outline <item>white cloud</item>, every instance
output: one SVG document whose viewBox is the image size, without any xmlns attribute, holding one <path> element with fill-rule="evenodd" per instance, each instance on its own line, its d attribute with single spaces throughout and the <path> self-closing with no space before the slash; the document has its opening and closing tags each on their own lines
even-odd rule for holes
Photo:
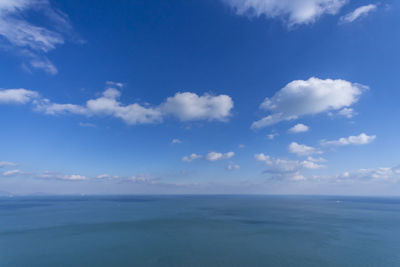
<svg viewBox="0 0 400 267">
<path fill-rule="evenodd" d="M 2 39 L 3 46 L 14 48 L 22 55 L 28 58 L 30 67 L 34 68 L 41 69 L 51 74 L 57 74 L 57 69 L 44 54 L 54 49 L 65 42 L 65 35 L 72 35 L 72 27 L 67 16 L 59 10 L 52 7 L 48 0 L 2 0 L 0 3 L 0 35 Z M 35 13 L 40 19 L 37 21 L 47 21 L 51 29 L 34 24 L 27 20 L 28 14 Z"/>
<path fill-rule="evenodd" d="M 306 158 L 308 159 L 306 160 L 313 162 L 326 162 L 327 160 L 321 157 L 317 158 L 315 158 L 310 156 Z"/>
<path fill-rule="evenodd" d="M 7 103 L 24 104 L 29 102 L 38 97 L 40 96 L 37 92 L 24 89 L 0 89 L 0 103 Z"/>
<path fill-rule="evenodd" d="M 52 179 L 59 180 L 76 181 L 80 181 L 87 180 L 87 177 L 85 176 L 80 175 L 76 174 L 68 175 L 55 172 L 51 172 L 47 171 L 42 174 L 36 176 L 37 178 L 44 179 Z"/>
<path fill-rule="evenodd" d="M 288 130 L 288 132 L 292 133 L 296 133 L 307 132 L 309 129 L 309 127 L 301 123 L 299 123 L 297 124 Z"/>
<path fill-rule="evenodd" d="M 225 95 L 212 96 L 208 95 L 199 96 L 193 93 L 188 92 L 175 94 L 175 96 L 167 98 L 166 101 L 157 106 L 151 106 L 147 104 L 142 105 L 137 103 L 128 104 L 124 104 L 119 101 L 121 93 L 117 88 L 123 87 L 123 83 L 110 82 L 106 82 L 107 87 L 100 97 L 88 100 L 85 105 L 52 103 L 49 99 L 43 98 L 39 98 L 36 92 L 23 89 L 9 89 L 0 91 L 0 102 L 16 102 L 23 103 L 32 102 L 36 111 L 51 115 L 56 115 L 71 114 L 89 116 L 112 116 L 120 119 L 130 125 L 160 123 L 167 116 L 174 116 L 182 121 L 199 120 L 216 120 L 223 121 L 227 120 L 233 107 L 233 101 L 229 96 Z"/>
<path fill-rule="evenodd" d="M 240 169 L 240 166 L 236 164 L 228 164 L 226 168 L 226 170 L 231 171 L 237 170 Z"/>
<path fill-rule="evenodd" d="M 328 141 L 324 140 L 321 141 L 321 145 L 334 145 L 338 146 L 351 145 L 361 145 L 368 144 L 375 140 L 376 139 L 376 135 L 368 136 L 367 134 L 363 133 L 359 134 L 361 135 L 355 136 L 350 136 L 345 138 L 341 138 L 337 140 Z"/>
<path fill-rule="evenodd" d="M 341 116 L 343 116 L 350 119 L 351 118 L 352 118 L 356 115 L 358 114 L 351 108 L 344 108 L 337 113 L 337 114 Z"/>
<path fill-rule="evenodd" d="M 347 171 L 341 174 L 334 176 L 328 178 L 338 181 L 348 180 L 369 181 L 386 181 L 393 182 L 400 181 L 400 166 L 395 167 L 384 167 L 365 169 L 360 169 L 353 172 Z"/>
<path fill-rule="evenodd" d="M 257 17 L 264 16 L 268 18 L 282 18 L 285 20 L 289 27 L 300 24 L 309 24 L 313 23 L 323 15 L 326 14 L 334 15 L 338 13 L 342 6 L 346 4 L 348 0 L 222 0 L 233 8 L 238 15 L 254 16 Z"/>
<path fill-rule="evenodd" d="M 135 103 L 127 105 L 124 105 L 116 99 L 120 97 L 120 92 L 114 88 L 109 88 L 103 92 L 103 96 L 99 98 L 90 100 L 86 102 L 85 112 L 89 115 L 107 115 L 122 119 L 126 123 L 132 125 L 137 124 L 141 124 L 154 123 L 162 121 L 162 114 L 158 109 L 150 107 L 145 107 L 139 104 Z"/>
<path fill-rule="evenodd" d="M 176 138 L 172 140 L 171 143 L 174 144 L 179 144 L 183 142 L 179 139 Z"/>
<path fill-rule="evenodd" d="M 98 179 L 117 179 L 121 177 L 118 176 L 106 174 L 102 174 L 95 177 Z"/>
<path fill-rule="evenodd" d="M 145 175 L 138 175 L 129 177 L 127 180 L 128 181 L 136 183 L 147 183 L 154 184 L 155 182 L 155 180 L 149 175 L 143 174 Z"/>
<path fill-rule="evenodd" d="M 341 23 L 350 23 L 362 17 L 366 16 L 371 12 L 377 9 L 377 6 L 373 4 L 369 4 L 367 5 L 361 6 L 357 8 L 353 11 L 341 17 L 340 20 Z"/>
<path fill-rule="evenodd" d="M 314 154 L 320 154 L 323 152 L 313 147 L 301 144 L 295 143 L 297 142 L 293 142 L 289 145 L 288 149 L 290 153 L 293 153 L 299 156 L 304 156 Z"/>
<path fill-rule="evenodd" d="M 163 113 L 172 115 L 178 118 L 182 121 L 201 120 L 210 120 L 226 121 L 231 115 L 231 110 L 233 107 L 233 102 L 230 96 L 226 95 L 222 95 L 214 96 L 206 94 L 202 96 L 198 96 L 197 94 L 189 92 L 185 92 L 181 93 L 177 93 L 172 97 L 168 97 L 164 103 L 160 107 Z"/>
<path fill-rule="evenodd" d="M 12 162 L 2 161 L 0 161 L 0 168 L 5 167 L 15 166 L 16 164 Z"/>
<path fill-rule="evenodd" d="M 268 166 L 268 169 L 264 172 L 273 174 L 280 178 L 289 178 L 293 180 L 302 180 L 306 178 L 302 175 L 298 172 L 303 169 L 307 169 L 312 170 L 320 169 L 326 167 L 323 165 L 317 164 L 313 162 L 306 160 L 303 161 L 274 158 L 264 154 L 264 153 L 254 155 L 255 160 L 263 162 Z"/>
<path fill-rule="evenodd" d="M 267 135 L 267 137 L 269 140 L 273 140 L 273 139 L 280 134 L 277 133 L 271 133 Z"/>
<path fill-rule="evenodd" d="M 293 120 L 305 115 L 311 115 L 335 110 L 339 110 L 348 107 L 357 102 L 363 90 L 369 87 L 339 79 L 336 80 L 328 79 L 323 80 L 318 78 L 313 77 L 307 80 L 298 80 L 292 81 L 270 98 L 266 98 L 259 107 L 271 113 L 260 120 L 253 123 L 252 128 L 256 129 L 272 125 L 285 120 Z"/>
<path fill-rule="evenodd" d="M 202 156 L 194 153 L 191 154 L 187 156 L 184 156 L 182 159 L 182 161 L 187 162 L 193 162 L 191 161 L 196 160 L 202 158 Z"/>
<path fill-rule="evenodd" d="M 233 152 L 222 153 L 216 152 L 210 152 L 206 155 L 205 159 L 209 161 L 215 161 L 224 159 L 228 159 L 233 157 L 235 153 Z"/>
<path fill-rule="evenodd" d="M 38 69 L 40 69 L 50 74 L 54 75 L 58 73 L 58 69 L 55 66 L 48 58 L 44 57 L 42 58 L 34 57 L 30 62 L 31 67 Z M 26 65 L 25 66 L 26 68 Z"/>
<path fill-rule="evenodd" d="M 15 170 L 10 170 L 2 172 L 1 175 L 2 176 L 13 176 L 26 174 L 26 173 L 21 171 L 17 169 L 13 169 Z"/>
</svg>

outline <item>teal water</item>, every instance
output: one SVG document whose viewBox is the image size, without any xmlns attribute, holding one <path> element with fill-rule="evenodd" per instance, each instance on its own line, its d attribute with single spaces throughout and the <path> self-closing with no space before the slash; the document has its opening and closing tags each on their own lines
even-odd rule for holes
<svg viewBox="0 0 400 267">
<path fill-rule="evenodd" d="M 396 198 L 262 196 L 117 196 L 83 197 L 28 197 L 0 198 L 0 266 L 400 266 L 400 199 Z"/>
</svg>

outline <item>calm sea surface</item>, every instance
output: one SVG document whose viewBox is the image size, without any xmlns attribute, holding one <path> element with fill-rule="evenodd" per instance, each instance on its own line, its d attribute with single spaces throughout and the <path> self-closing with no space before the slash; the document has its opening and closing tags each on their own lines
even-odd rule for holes
<svg viewBox="0 0 400 267">
<path fill-rule="evenodd" d="M 278 266 L 400 266 L 400 198 L 321 197 L 269 196 L 105 196 L 83 197 L 0 197 L 0 266 Z"/>
</svg>

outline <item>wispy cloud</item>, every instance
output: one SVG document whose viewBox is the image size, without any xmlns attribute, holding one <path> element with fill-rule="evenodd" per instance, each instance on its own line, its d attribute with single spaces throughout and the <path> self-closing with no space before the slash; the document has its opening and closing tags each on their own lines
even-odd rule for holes
<svg viewBox="0 0 400 267">
<path fill-rule="evenodd" d="M 80 121 L 79 126 L 83 127 L 96 128 L 97 126 L 95 124 L 86 122 L 81 122 Z"/>
<path fill-rule="evenodd" d="M 361 6 L 357 8 L 353 11 L 341 17 L 339 21 L 341 22 L 339 23 L 350 23 L 356 20 L 366 16 L 373 11 L 375 11 L 377 8 L 378 7 L 374 4 L 370 4 L 362 6 Z"/>
<path fill-rule="evenodd" d="M 171 143 L 174 144 L 179 144 L 183 142 L 179 139 L 175 138 L 176 139 L 172 139 Z"/>
<path fill-rule="evenodd" d="M 35 177 L 41 179 L 56 180 L 75 181 L 81 181 L 89 179 L 85 176 L 77 174 L 62 174 L 62 173 L 46 171 L 42 174 L 35 175 L 37 176 Z"/>
<path fill-rule="evenodd" d="M 222 0 L 235 10 L 236 14 L 253 17 L 259 17 L 264 16 L 268 18 L 280 18 L 290 27 L 297 25 L 314 23 L 317 20 L 323 15 L 326 14 L 334 15 L 338 13 L 342 6 L 346 4 L 348 0 L 244 0 Z"/>
<path fill-rule="evenodd" d="M 26 67 L 44 70 L 46 73 L 55 74 L 59 71 L 47 57 L 46 53 L 55 49 L 58 45 L 62 45 L 65 41 L 66 37 L 71 37 L 74 35 L 71 24 L 66 14 L 59 10 L 51 6 L 49 0 L 2 0 L 0 3 L 0 36 L 3 37 L 1 41 L 5 47 L 13 49 L 28 60 Z M 32 22 L 31 15 L 32 13 L 43 18 L 48 22 L 46 26 L 37 25 Z"/>
<path fill-rule="evenodd" d="M 12 170 L 8 170 L 1 173 L 0 172 L 0 176 L 8 177 L 12 176 L 16 176 L 27 175 L 32 174 L 30 173 L 24 172 L 18 169 L 14 169 Z"/>
<path fill-rule="evenodd" d="M 195 160 L 203 158 L 201 157 L 203 156 L 195 153 L 193 153 L 187 156 L 184 156 L 182 159 L 183 162 L 191 162 Z"/>
<path fill-rule="evenodd" d="M 0 161 L 0 168 L 5 167 L 15 166 L 16 164 L 12 162 L 4 161 Z"/>
</svg>

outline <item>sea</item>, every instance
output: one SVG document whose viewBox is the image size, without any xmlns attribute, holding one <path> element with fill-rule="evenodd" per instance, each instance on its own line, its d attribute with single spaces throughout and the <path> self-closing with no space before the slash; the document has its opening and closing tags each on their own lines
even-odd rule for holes
<svg viewBox="0 0 400 267">
<path fill-rule="evenodd" d="M 212 195 L 182 195 L 178 196 L 52 196 L 0 197 L 0 266 L 186 266 L 385 266 L 400 266 L 400 198 L 316 196 Z"/>
</svg>

